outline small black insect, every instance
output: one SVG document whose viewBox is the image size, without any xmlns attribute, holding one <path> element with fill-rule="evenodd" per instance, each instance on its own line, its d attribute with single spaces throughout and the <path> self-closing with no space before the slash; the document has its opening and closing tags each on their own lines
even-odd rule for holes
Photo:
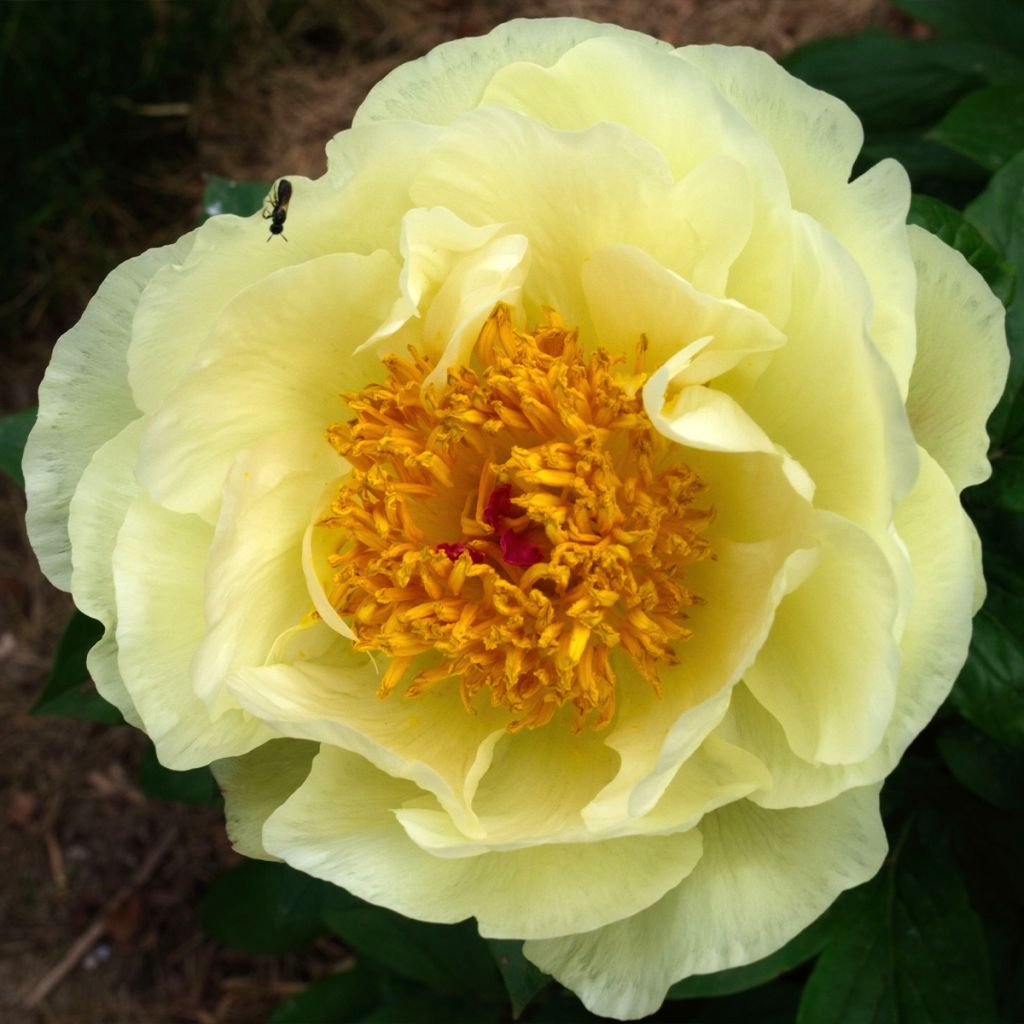
<svg viewBox="0 0 1024 1024">
<path fill-rule="evenodd" d="M 292 185 L 288 180 L 282 178 L 272 191 L 267 200 L 271 205 L 269 209 L 265 208 L 263 212 L 263 218 L 271 220 L 270 231 L 267 241 L 274 235 L 280 235 L 287 242 L 287 237 L 283 235 L 284 224 L 287 216 L 288 206 L 292 193 Z"/>
</svg>

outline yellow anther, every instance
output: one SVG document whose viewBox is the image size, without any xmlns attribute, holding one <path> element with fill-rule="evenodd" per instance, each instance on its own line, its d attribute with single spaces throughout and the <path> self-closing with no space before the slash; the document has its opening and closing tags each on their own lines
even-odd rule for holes
<svg viewBox="0 0 1024 1024">
<path fill-rule="evenodd" d="M 694 504 L 704 489 L 694 472 L 678 462 L 656 469 L 668 443 L 654 432 L 641 404 L 646 339 L 640 340 L 632 374 L 601 349 L 585 354 L 577 337 L 552 310 L 532 334 L 515 329 L 509 308 L 499 304 L 481 329 L 472 363 L 453 368 L 441 390 L 423 387 L 433 364 L 417 352 L 385 357 L 386 380 L 345 398 L 353 420 L 328 427 L 327 440 L 353 467 L 320 525 L 337 531 L 338 546 L 325 557 L 333 573 L 328 600 L 352 625 L 357 650 L 384 652 L 390 659 L 378 690 L 383 697 L 405 681 L 413 660 L 431 653 L 431 664 L 404 685 L 411 698 L 436 685 L 456 685 L 469 712 L 482 689 L 493 706 L 509 710 L 508 729 L 541 728 L 566 704 L 573 705 L 572 728 L 607 726 L 617 705 L 610 653 L 619 647 L 659 693 L 658 668 L 678 660 L 672 645 L 689 637 L 685 611 L 701 601 L 683 585 L 686 566 L 713 556 L 702 534 L 712 513 Z"/>
</svg>

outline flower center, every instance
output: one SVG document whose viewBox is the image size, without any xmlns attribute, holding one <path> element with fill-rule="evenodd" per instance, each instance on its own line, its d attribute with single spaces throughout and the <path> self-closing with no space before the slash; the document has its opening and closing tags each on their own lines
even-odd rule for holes
<svg viewBox="0 0 1024 1024">
<path fill-rule="evenodd" d="M 701 534 L 714 513 L 693 505 L 705 486 L 669 443 L 654 431 L 641 403 L 643 343 L 632 375 L 603 349 L 585 356 L 573 331 L 552 311 L 532 334 L 514 330 L 507 307 L 499 304 L 481 329 L 473 365 L 451 370 L 444 388 L 423 387 L 433 364 L 413 351 L 410 358 L 386 357 L 387 381 L 344 396 L 355 418 L 329 426 L 327 439 L 352 465 L 321 525 L 340 529 L 341 544 L 329 558 L 333 572 L 330 602 L 351 624 L 357 650 L 384 652 L 390 660 L 379 687 L 382 698 L 408 677 L 407 696 L 457 677 L 467 709 L 481 689 L 516 716 L 509 729 L 544 726 L 565 703 L 575 706 L 574 728 L 606 726 L 614 714 L 616 680 L 610 655 L 620 648 L 659 694 L 658 666 L 678 661 L 673 644 L 688 638 L 685 609 L 701 600 L 683 585 L 685 566 L 713 556 Z"/>
</svg>

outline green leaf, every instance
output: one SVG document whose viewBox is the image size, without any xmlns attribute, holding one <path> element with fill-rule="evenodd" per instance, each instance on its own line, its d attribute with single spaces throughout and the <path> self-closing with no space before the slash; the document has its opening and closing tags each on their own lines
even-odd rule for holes
<svg viewBox="0 0 1024 1024">
<path fill-rule="evenodd" d="M 1010 66 L 1019 64 L 1020 54 L 1024 52 L 1024 9 L 1018 0 L 892 0 L 894 5 L 913 17 L 933 27 L 945 35 L 983 41 L 1003 51 L 1003 60 L 1012 55 Z"/>
<path fill-rule="evenodd" d="M 432 924 L 409 919 L 389 910 L 366 903 L 344 909 L 329 909 L 322 915 L 327 927 L 358 954 L 394 973 L 421 983 L 441 992 L 470 993 L 483 998 L 493 998 L 502 990 L 498 970 L 484 941 L 480 938 L 472 921 L 451 925 Z"/>
<path fill-rule="evenodd" d="M 795 968 L 820 953 L 833 935 L 839 906 L 835 904 L 829 910 L 783 947 L 774 953 L 751 964 L 710 974 L 692 976 L 671 986 L 666 999 L 685 999 L 727 995 L 747 990 L 764 984 Z"/>
<path fill-rule="evenodd" d="M 123 718 L 118 710 L 101 697 L 92 686 L 86 662 L 87 653 L 103 635 L 103 626 L 75 609 L 59 641 L 51 672 L 41 694 L 31 710 L 33 715 L 58 715 L 110 725 L 123 723 Z"/>
<path fill-rule="evenodd" d="M 985 484 L 987 498 L 1002 507 L 1017 514 L 1024 514 L 1024 454 L 1008 454 L 1004 452 L 993 456 L 993 477 Z M 1013 442 L 1015 448 L 1023 447 L 1018 436 Z"/>
<path fill-rule="evenodd" d="M 379 997 L 376 979 L 371 973 L 357 965 L 354 969 L 315 981 L 302 993 L 285 1001 L 275 1008 L 268 1020 L 268 1024 L 335 1024 L 340 1021 L 353 1021 L 362 1019 L 375 1008 Z"/>
<path fill-rule="evenodd" d="M 280 953 L 299 949 L 324 931 L 321 912 L 332 891 L 342 891 L 280 863 L 248 861 L 219 875 L 203 897 L 199 909 L 200 919 L 210 935 L 229 947 L 253 953 Z"/>
<path fill-rule="evenodd" d="M 993 176 L 985 192 L 967 207 L 965 215 L 994 247 L 1016 266 L 1019 277 L 1024 277 L 1024 152 L 1020 152 Z M 1007 312 L 1006 327 L 1011 356 L 1011 363 L 1007 387 L 989 422 L 989 432 L 997 447 L 1005 448 L 1024 436 L 1024 285 L 1021 286 Z"/>
<path fill-rule="evenodd" d="M 961 253 L 968 261 L 985 279 L 996 295 L 1005 305 L 1011 301 L 1014 291 L 1016 272 L 984 238 L 978 229 L 965 219 L 963 215 L 945 203 L 930 196 L 913 195 L 907 222 L 921 226 Z"/>
<path fill-rule="evenodd" d="M 861 1024 L 868 1021 L 883 1024 L 983 1024 L 997 1021 L 990 967 L 980 922 L 972 909 L 959 874 L 909 829 L 877 877 L 851 893 L 833 940 L 821 955 L 804 989 L 796 1024 Z"/>
<path fill-rule="evenodd" d="M 947 722 L 936 742 L 947 765 L 957 780 L 992 805 L 1006 810 L 1017 811 L 1024 810 L 1024 752 L 1008 750 L 962 720 Z"/>
<path fill-rule="evenodd" d="M 861 119 L 867 133 L 928 126 L 941 116 L 962 96 L 988 82 L 989 48 L 983 44 L 945 40 L 913 40 L 872 30 L 853 36 L 821 39 L 797 48 L 783 59 L 783 66 L 797 77 L 844 100 Z"/>
<path fill-rule="evenodd" d="M 701 1002 L 693 1015 L 687 1018 L 695 1024 L 769 1024 L 792 1024 L 795 1019 L 800 996 L 800 985 L 786 982 L 778 982 L 730 996 L 726 996 Z"/>
<path fill-rule="evenodd" d="M 31 407 L 0 418 L 0 468 L 22 488 L 24 488 L 24 479 L 21 466 L 23 452 L 26 440 L 35 422 L 37 411 L 37 407 Z"/>
<path fill-rule="evenodd" d="M 208 176 L 203 194 L 201 223 L 213 215 L 232 214 L 240 216 L 249 216 L 261 210 L 271 188 L 271 184 L 254 181 L 235 181 L 215 176 Z"/>
<path fill-rule="evenodd" d="M 523 956 L 523 942 L 516 940 L 496 940 L 492 939 L 487 942 L 503 979 L 512 1004 L 513 1017 L 517 1019 L 536 995 L 551 979 Z"/>
<path fill-rule="evenodd" d="M 138 774 L 139 789 L 148 796 L 156 799 L 191 804 L 215 804 L 220 802 L 219 788 L 209 768 L 204 767 L 183 771 L 177 771 L 164 767 L 159 761 L 154 747 L 150 743 L 143 757 Z"/>
<path fill-rule="evenodd" d="M 989 601 L 976 618 L 968 659 L 950 695 L 950 701 L 965 718 L 988 735 L 1010 749 L 1024 750 L 1024 651 L 1018 637 L 1000 620 Z"/>
<path fill-rule="evenodd" d="M 990 170 L 998 170 L 1024 148 L 1024 89 L 1003 87 L 975 91 L 961 99 L 951 111 L 929 132 L 930 137 L 971 158 Z"/>
</svg>

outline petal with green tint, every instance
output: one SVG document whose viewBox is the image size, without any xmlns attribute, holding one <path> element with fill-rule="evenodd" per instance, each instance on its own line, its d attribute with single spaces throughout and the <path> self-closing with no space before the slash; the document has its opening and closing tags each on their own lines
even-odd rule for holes
<svg viewBox="0 0 1024 1024">
<path fill-rule="evenodd" d="M 371 90 L 354 117 L 353 124 L 359 127 L 376 121 L 415 121 L 441 125 L 449 123 L 465 111 L 478 106 L 488 82 L 498 70 L 513 62 L 526 60 L 546 67 L 558 60 L 564 53 L 585 40 L 600 36 L 628 39 L 648 50 L 667 50 L 669 46 L 646 35 L 608 24 L 573 18 L 553 18 L 540 20 L 516 19 L 501 25 L 483 37 L 451 41 L 434 48 L 424 57 L 401 65 L 386 76 Z"/>
<path fill-rule="evenodd" d="M 318 750 L 317 744 L 305 741 L 281 739 L 270 741 L 242 756 L 213 762 L 211 766 L 225 801 L 226 830 L 235 850 L 247 857 L 259 859 L 275 859 L 263 848 L 262 831 L 267 818 L 295 792 L 308 776 L 312 761 Z"/>
<path fill-rule="evenodd" d="M 877 534 L 884 534 L 890 524 L 894 502 L 910 490 L 917 472 L 916 448 L 894 375 L 872 343 L 868 331 L 872 299 L 860 269 L 829 234 L 807 216 L 794 220 L 793 314 L 784 329 L 788 342 L 778 350 L 744 403 L 745 410 L 775 444 L 782 447 L 808 471 L 816 486 L 815 505 L 850 519 Z"/>
<path fill-rule="evenodd" d="M 793 77 L 766 54 L 751 49 L 715 45 L 685 47 L 676 52 L 703 71 L 770 146 L 784 170 L 794 208 L 810 214 L 840 241 L 863 271 L 875 299 L 870 336 L 892 368 L 901 394 L 905 395 L 914 353 L 914 276 L 904 228 L 911 195 L 907 175 L 895 161 L 883 161 L 852 182 L 848 181 L 863 141 L 863 130 L 855 114 L 841 101 Z"/>
<path fill-rule="evenodd" d="M 921 471 L 914 488 L 897 509 L 896 525 L 911 562 L 914 581 L 913 600 L 900 642 L 900 670 L 892 713 L 880 748 L 860 764 L 840 765 L 815 764 L 794 754 L 782 727 L 743 686 L 734 689 L 729 711 L 717 733 L 749 750 L 771 768 L 772 787 L 752 795 L 750 799 L 768 808 L 804 806 L 828 801 L 847 788 L 880 781 L 896 766 L 909 744 L 927 724 L 945 698 L 965 660 L 971 633 L 971 619 L 976 607 L 974 588 L 980 563 L 973 527 L 960 507 L 956 492 L 940 467 L 924 450 L 920 451 Z"/>
<path fill-rule="evenodd" d="M 658 368 L 691 341 L 707 338 L 711 340 L 672 379 L 673 385 L 706 384 L 712 380 L 732 393 L 752 386 L 775 350 L 785 343 L 785 337 L 763 315 L 734 301 L 718 298 L 699 291 L 688 281 L 659 264 L 638 247 L 616 246 L 597 251 L 581 270 L 589 311 L 599 342 L 613 352 L 630 353 L 642 336 L 646 340 L 645 365 L 649 371 Z"/>
<path fill-rule="evenodd" d="M 196 516 L 174 514 L 140 495 L 129 508 L 112 557 L 117 607 L 118 662 L 136 708 L 164 766 L 180 771 L 208 764 L 211 760 L 242 754 L 274 736 L 267 726 L 234 706 L 214 716 L 192 687 L 189 664 L 206 625 L 203 616 L 203 577 L 212 534 L 211 528 Z"/>
<path fill-rule="evenodd" d="M 206 570 L 205 607 L 206 631 L 191 663 L 195 691 L 214 707 L 233 670 L 263 665 L 271 658 L 277 638 L 300 623 L 313 607 L 302 571 L 302 545 L 310 514 L 326 482 L 336 477 L 344 463 L 320 431 L 271 435 L 238 455 L 227 478 L 220 513 L 211 544 Z"/>
<path fill-rule="evenodd" d="M 266 436 L 289 430 L 321 431 L 344 414 L 339 394 L 366 386 L 381 372 L 378 358 L 372 352 L 356 357 L 354 350 L 371 335 L 386 315 L 397 291 L 397 267 L 392 257 L 380 251 L 372 256 L 334 254 L 282 269 L 235 297 L 221 314 L 187 377 L 152 417 L 141 446 L 138 474 L 144 486 L 161 504 L 180 512 L 196 512 L 212 523 L 219 503 L 221 490 L 235 454 Z"/>
<path fill-rule="evenodd" d="M 661 670 L 662 696 L 655 695 L 625 657 L 614 662 L 617 676 L 617 716 L 606 735 L 606 743 L 620 754 L 621 765 L 614 779 L 584 808 L 584 819 L 595 832 L 618 828 L 621 823 L 654 807 L 680 768 L 727 713 L 729 691 L 749 667 L 769 631 L 774 610 L 787 588 L 787 578 L 796 571 L 803 575 L 804 551 L 787 558 L 788 551 L 780 541 L 743 545 L 718 542 L 715 547 L 717 561 L 697 564 L 686 583 L 707 599 L 704 605 L 693 608 L 689 624 L 694 630 L 679 664 Z"/>
<path fill-rule="evenodd" d="M 404 263 L 399 279 L 402 295 L 395 301 L 388 319 L 360 349 L 373 346 L 375 351 L 407 352 L 410 345 L 436 363 L 427 380 L 429 385 L 444 385 L 450 367 L 467 363 L 483 323 L 499 301 L 518 308 L 522 284 L 529 264 L 527 239 L 520 235 L 510 235 L 499 225 L 470 226 L 443 207 L 409 210 L 403 218 L 401 247 Z"/>
<path fill-rule="evenodd" d="M 778 948 L 818 917 L 842 891 L 868 879 L 879 869 L 887 849 L 878 809 L 878 786 L 851 790 L 827 803 L 807 809 L 767 811 L 747 802 L 734 803 L 706 817 L 700 826 L 705 850 L 695 870 L 678 886 L 647 910 L 596 930 L 525 944 L 524 952 L 531 961 L 577 993 L 590 1011 L 617 1019 L 635 1019 L 657 1010 L 672 983 L 690 975 L 710 973 L 756 961 Z"/>
<path fill-rule="evenodd" d="M 992 471 L 987 458 L 989 440 L 984 426 L 1003 390 L 1009 365 L 1002 305 L 981 277 L 958 252 L 924 230 L 913 226 L 908 229 L 918 275 L 918 354 L 910 384 L 908 411 L 917 440 L 943 468 L 958 491 L 987 479 Z"/>
<path fill-rule="evenodd" d="M 819 516 L 820 560 L 810 576 L 778 605 L 771 633 L 744 678 L 750 691 L 782 724 L 791 748 L 804 759 L 832 764 L 847 764 L 864 760 L 879 747 L 893 710 L 899 670 L 899 650 L 892 630 L 899 610 L 897 584 L 888 561 L 867 533 L 847 521 L 824 513 Z"/>
<path fill-rule="evenodd" d="M 98 692 L 117 707 L 131 724 L 141 728 L 141 721 L 122 678 L 117 662 L 116 623 L 116 601 L 111 563 L 117 537 L 129 507 L 140 492 L 134 473 L 134 463 L 144 424 L 141 418 L 132 422 L 97 450 L 82 476 L 70 503 L 68 531 L 72 546 L 71 587 L 77 609 L 104 624 L 104 636 L 88 653 L 87 665 Z"/>
<path fill-rule="evenodd" d="M 504 734 L 508 715 L 481 703 L 477 715 L 467 713 L 456 686 L 434 686 L 412 700 L 396 693 L 383 700 L 378 695 L 381 669 L 368 655 L 352 651 L 349 643 L 340 639 L 322 659 L 237 670 L 229 680 L 229 687 L 241 705 L 281 735 L 314 740 L 359 754 L 385 773 L 415 782 L 421 790 L 432 794 L 467 834 L 480 829 L 471 806 L 477 785 L 489 765 L 495 745 Z"/>
<path fill-rule="evenodd" d="M 414 201 L 422 207 L 444 206 L 473 226 L 501 223 L 529 240 L 530 266 L 523 293 L 528 320 L 537 321 L 544 305 L 556 309 L 566 322 L 578 326 L 584 342 L 596 342 L 580 280 L 581 269 L 589 256 L 611 245 L 636 245 L 704 291 L 722 290 L 725 270 L 741 250 L 750 231 L 751 180 L 744 167 L 728 160 L 728 171 L 696 168 L 689 177 L 675 181 L 663 154 L 643 138 L 616 124 L 600 123 L 578 132 L 560 132 L 504 107 L 487 107 L 464 115 L 449 128 L 427 156 L 410 192 Z M 629 205 L 608 203 L 608 195 L 618 193 L 631 195 Z"/>
<path fill-rule="evenodd" d="M 482 935 L 495 938 L 555 936 L 586 921 L 592 927 L 651 905 L 692 871 L 701 854 L 701 839 L 696 831 L 656 837 L 633 837 L 586 844 L 550 844 L 465 858 L 441 858 L 425 852 L 408 837 L 393 813 L 421 793 L 414 785 L 379 771 L 359 756 L 325 746 L 315 760 L 307 781 L 268 820 L 264 828 L 265 849 L 301 870 L 340 885 L 361 898 L 419 919 L 450 923 L 475 915 Z"/>
<path fill-rule="evenodd" d="M 67 524 L 69 503 L 81 477 L 96 450 L 138 416 L 126 378 L 126 355 L 132 335 L 133 318 L 143 290 L 160 268 L 181 261 L 189 252 L 195 236 L 192 232 L 170 246 L 153 249 L 120 265 L 107 276 L 83 314 L 81 320 L 58 340 L 39 391 L 40 408 L 36 423 L 27 441 L 23 463 L 27 500 L 26 523 L 32 546 L 48 579 L 62 589 L 69 590 L 72 570 Z"/>
</svg>

